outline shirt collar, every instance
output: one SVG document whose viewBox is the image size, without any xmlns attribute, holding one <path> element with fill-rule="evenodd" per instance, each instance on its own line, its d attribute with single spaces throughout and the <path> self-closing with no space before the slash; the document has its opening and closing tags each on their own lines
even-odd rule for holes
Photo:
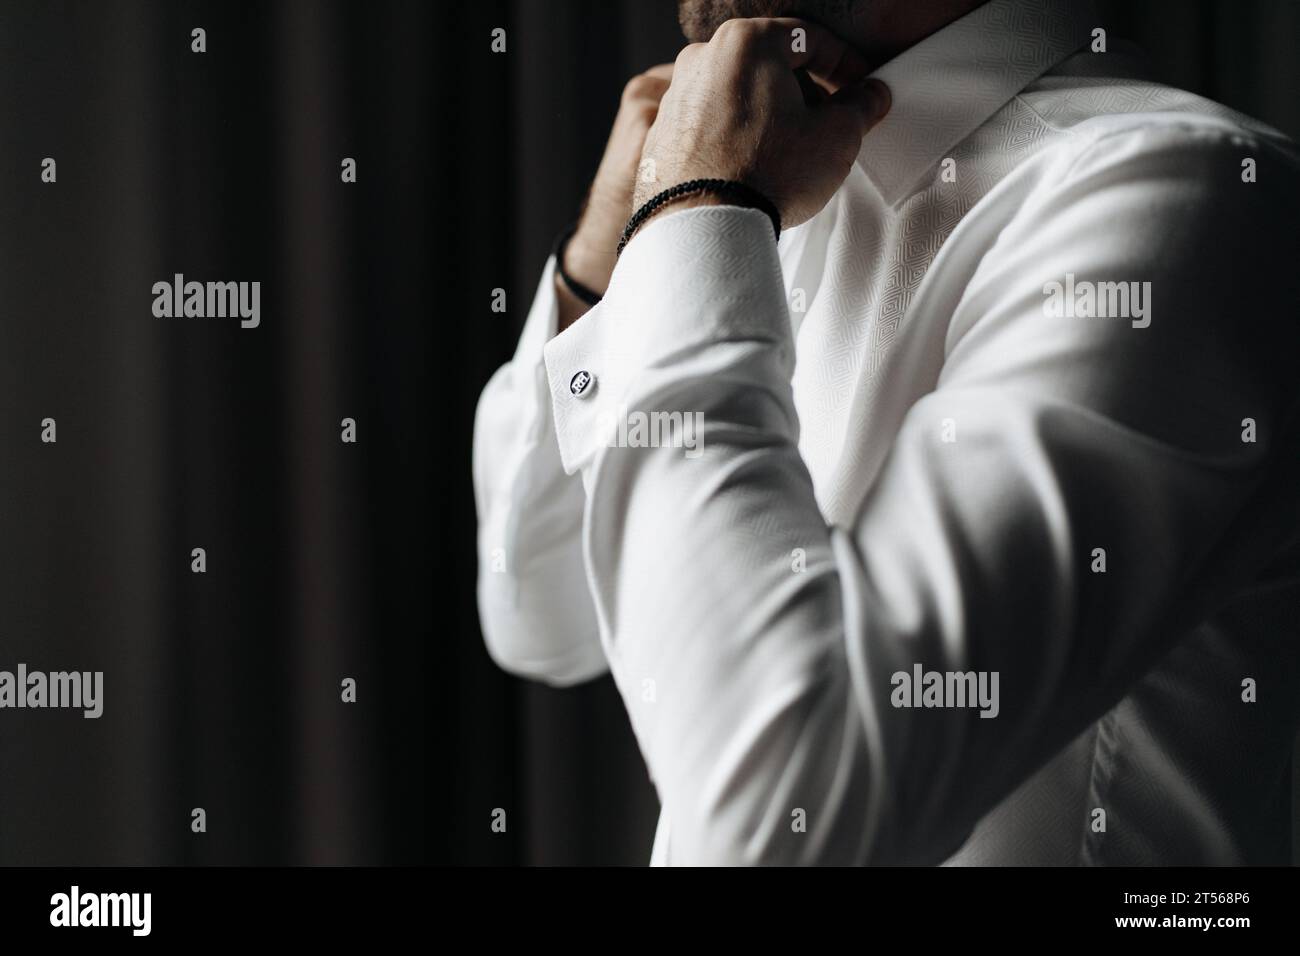
<svg viewBox="0 0 1300 956">
<path fill-rule="evenodd" d="M 991 0 L 888 61 L 872 74 L 890 86 L 893 106 L 883 121 L 865 137 L 858 161 L 889 206 L 905 198 L 947 152 L 978 128 L 1023 88 L 1089 41 L 1091 29 L 1097 25 L 1091 0 Z"/>
</svg>

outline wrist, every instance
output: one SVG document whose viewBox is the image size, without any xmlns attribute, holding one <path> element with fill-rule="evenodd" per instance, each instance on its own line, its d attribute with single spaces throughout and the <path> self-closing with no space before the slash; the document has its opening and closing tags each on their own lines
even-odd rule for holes
<svg viewBox="0 0 1300 956">
<path fill-rule="evenodd" d="M 558 313 L 556 333 L 562 332 L 603 298 L 612 272 L 612 256 L 601 255 L 598 248 L 583 244 L 579 226 L 561 233 L 553 250 L 555 265 L 553 283 L 557 300 Z M 607 257 L 611 262 L 605 263 Z"/>
<path fill-rule="evenodd" d="M 775 205 L 763 194 L 742 181 L 712 178 L 701 178 L 683 181 L 647 199 L 638 207 L 629 220 L 616 251 L 616 256 L 621 255 L 622 251 L 648 221 L 665 211 L 704 206 L 735 206 L 755 209 L 764 213 L 771 221 L 775 239 L 779 240 L 781 229 L 781 214 Z"/>
<path fill-rule="evenodd" d="M 640 228 L 643 228 L 650 222 L 679 211 L 707 206 L 740 205 L 715 193 L 703 192 L 683 196 L 656 208 L 642 222 Z"/>
<path fill-rule="evenodd" d="M 600 241 L 592 242 L 580 226 L 567 243 L 562 251 L 563 258 L 562 265 L 565 272 L 576 281 L 598 294 L 603 295 L 607 289 L 616 260 L 614 249 L 617 240 L 608 243 Z"/>
</svg>

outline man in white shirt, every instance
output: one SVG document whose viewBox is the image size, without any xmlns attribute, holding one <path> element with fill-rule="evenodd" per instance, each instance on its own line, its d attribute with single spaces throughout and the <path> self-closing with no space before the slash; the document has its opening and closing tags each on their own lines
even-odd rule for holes
<svg viewBox="0 0 1300 956">
<path fill-rule="evenodd" d="M 779 17 L 792 5 L 758 0 L 682 0 L 689 45 L 677 62 L 631 84 L 577 234 L 563 250 L 566 280 L 548 263 L 515 356 L 486 386 L 476 420 L 474 473 L 479 514 L 480 610 L 488 651 L 507 670 L 564 686 L 611 670 L 662 803 L 654 863 L 1244 864 L 1287 861 L 1291 754 L 1300 715 L 1297 352 L 1297 153 L 1286 138 L 1224 107 L 1144 79 L 1086 4 L 1060 0 L 966 0 L 920 5 L 898 0 L 825 0 L 794 5 L 819 23 Z M 742 183 L 754 192 L 707 187 L 662 203 L 613 255 L 622 220 L 663 189 L 700 178 Z"/>
</svg>

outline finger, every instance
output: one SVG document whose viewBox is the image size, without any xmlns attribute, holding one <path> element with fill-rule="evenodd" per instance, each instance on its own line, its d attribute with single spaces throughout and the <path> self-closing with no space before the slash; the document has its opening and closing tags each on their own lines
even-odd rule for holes
<svg viewBox="0 0 1300 956">
<path fill-rule="evenodd" d="M 822 103 L 828 99 L 832 91 L 828 90 L 806 71 L 797 69 L 794 74 L 803 93 L 805 104 L 811 106 Z"/>
<path fill-rule="evenodd" d="M 645 75 L 671 81 L 674 67 L 674 63 L 667 63 L 654 66 L 644 71 Z"/>
<path fill-rule="evenodd" d="M 673 65 L 675 73 L 685 67 L 709 45 L 702 43 L 691 43 L 683 47 L 678 53 Z"/>
<path fill-rule="evenodd" d="M 858 132 L 859 138 L 880 122 L 888 112 L 893 101 L 889 89 L 882 81 L 873 78 L 840 89 L 821 106 L 820 110 L 825 111 L 833 120 L 847 123 Z"/>
<path fill-rule="evenodd" d="M 779 54 L 792 70 L 803 69 L 832 92 L 859 82 L 869 74 L 870 69 L 865 57 L 849 44 L 824 27 L 810 21 L 789 17 L 741 19 L 726 21 L 715 34 L 714 41 L 730 42 L 734 40 L 756 42 L 775 54 Z"/>
<path fill-rule="evenodd" d="M 859 82 L 869 74 L 869 66 L 864 56 L 828 29 L 811 22 L 794 18 L 772 18 L 770 28 L 774 38 L 783 41 L 779 45 L 792 69 L 803 69 L 834 91 Z"/>
<path fill-rule="evenodd" d="M 628 103 L 637 103 L 648 102 L 657 104 L 670 86 L 670 79 L 648 72 L 632 77 L 625 86 L 623 92 L 623 102 Z"/>
</svg>

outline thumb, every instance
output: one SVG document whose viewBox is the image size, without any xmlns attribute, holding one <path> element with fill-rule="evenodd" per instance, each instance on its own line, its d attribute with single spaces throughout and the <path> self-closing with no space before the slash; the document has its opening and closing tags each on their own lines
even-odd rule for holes
<svg viewBox="0 0 1300 956">
<path fill-rule="evenodd" d="M 885 83 L 876 78 L 868 78 L 862 82 L 843 87 L 830 97 L 826 104 L 830 111 L 838 114 L 841 119 L 850 119 L 858 124 L 859 135 L 865 135 L 869 130 L 880 122 L 889 111 L 892 101 L 891 93 Z"/>
</svg>

